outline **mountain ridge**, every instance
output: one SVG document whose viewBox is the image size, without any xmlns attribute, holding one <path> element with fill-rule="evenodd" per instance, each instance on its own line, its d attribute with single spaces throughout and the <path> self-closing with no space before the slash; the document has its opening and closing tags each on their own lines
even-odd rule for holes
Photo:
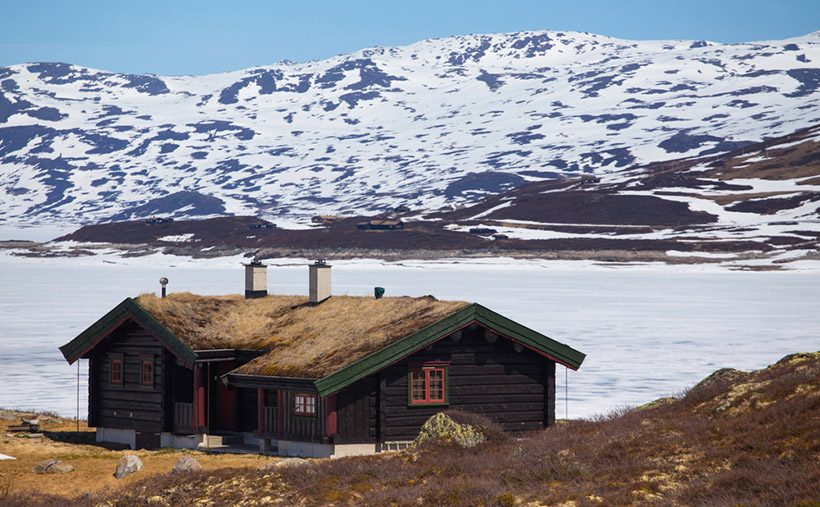
<svg viewBox="0 0 820 507">
<path fill-rule="evenodd" d="M 287 62 L 198 77 L 116 74 L 64 64 L 24 64 L 0 69 L 0 190 L 4 203 L 0 223 L 25 225 L 61 222 L 80 225 L 139 215 L 152 200 L 187 190 L 218 200 L 225 214 L 253 214 L 272 219 L 283 216 L 307 217 L 317 213 L 374 215 L 401 205 L 429 211 L 468 203 L 530 182 L 592 174 L 615 178 L 627 168 L 655 161 L 720 153 L 819 123 L 820 33 L 780 41 L 722 44 L 700 41 L 631 41 L 578 32 L 534 31 L 431 39 L 407 46 L 369 48 L 324 60 L 296 63 Z M 193 207 L 173 213 L 178 218 L 213 216 L 213 207 Z"/>
</svg>

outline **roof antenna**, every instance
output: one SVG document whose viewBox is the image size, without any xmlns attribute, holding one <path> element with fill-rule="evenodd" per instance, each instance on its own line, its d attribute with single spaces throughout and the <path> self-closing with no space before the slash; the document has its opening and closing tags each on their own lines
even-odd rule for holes
<svg viewBox="0 0 820 507">
<path fill-rule="evenodd" d="M 167 285 L 169 281 L 166 277 L 161 277 L 163 278 L 160 278 L 159 282 L 161 286 L 161 296 L 162 298 L 166 298 L 166 285 Z"/>
</svg>

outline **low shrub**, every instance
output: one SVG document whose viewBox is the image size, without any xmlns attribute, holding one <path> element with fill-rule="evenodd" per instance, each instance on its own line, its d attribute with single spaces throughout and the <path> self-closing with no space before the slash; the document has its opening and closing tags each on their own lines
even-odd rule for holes
<svg viewBox="0 0 820 507">
<path fill-rule="evenodd" d="M 184 505 L 208 501 L 215 505 L 227 505 L 270 497 L 285 504 L 440 505 L 517 505 L 526 503 L 592 505 L 792 505 L 815 506 L 820 494 L 820 469 L 816 461 L 820 447 L 820 378 L 805 373 L 820 367 L 820 358 L 808 358 L 796 364 L 792 361 L 772 366 L 769 370 L 736 376 L 735 382 L 723 374 L 688 391 L 678 399 L 644 411 L 625 408 L 587 420 L 568 421 L 543 430 L 507 435 L 482 415 L 448 410 L 447 415 L 458 423 L 473 425 L 487 432 L 488 442 L 470 448 L 439 444 L 415 450 L 373 456 L 312 461 L 310 467 L 277 469 L 273 472 L 242 471 L 196 472 L 179 484 L 179 478 L 163 476 L 137 483 L 126 497 L 95 499 L 94 505 L 109 501 L 115 505 L 138 504 L 157 494 L 172 504 Z M 742 394 L 730 400 L 726 394 L 742 383 Z M 729 401 L 729 410 L 715 410 Z"/>
</svg>

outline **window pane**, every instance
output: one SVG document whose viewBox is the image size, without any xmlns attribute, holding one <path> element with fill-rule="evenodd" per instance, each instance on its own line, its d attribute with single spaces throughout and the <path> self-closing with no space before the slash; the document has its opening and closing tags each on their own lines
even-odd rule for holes
<svg viewBox="0 0 820 507">
<path fill-rule="evenodd" d="M 427 399 L 426 394 L 426 384 L 425 371 L 419 370 L 412 371 L 411 398 L 414 401 L 423 401 Z"/>
<path fill-rule="evenodd" d="M 122 360 L 116 359 L 111 361 L 111 383 L 122 383 Z"/>
<path fill-rule="evenodd" d="M 427 386 L 425 372 L 422 370 L 412 370 L 412 381 L 410 387 L 410 399 L 414 401 L 423 401 L 427 399 Z"/>
<path fill-rule="evenodd" d="M 314 395 L 294 394 L 294 413 L 298 415 L 316 415 L 316 399 Z"/>
<path fill-rule="evenodd" d="M 142 364 L 142 385 L 153 385 L 153 362 L 149 361 L 144 361 Z"/>
<path fill-rule="evenodd" d="M 443 374 L 443 370 L 429 370 L 429 379 L 430 401 L 443 401 L 444 397 Z"/>
</svg>

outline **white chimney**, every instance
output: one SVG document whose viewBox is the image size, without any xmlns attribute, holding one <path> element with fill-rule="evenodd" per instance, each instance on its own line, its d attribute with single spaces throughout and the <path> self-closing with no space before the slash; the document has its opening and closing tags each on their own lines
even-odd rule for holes
<svg viewBox="0 0 820 507">
<path fill-rule="evenodd" d="M 260 260 L 255 260 L 250 263 L 245 265 L 245 299 L 261 298 L 267 296 L 267 279 L 266 266 L 262 264 Z"/>
<path fill-rule="evenodd" d="M 314 264 L 309 265 L 309 304 L 316 305 L 327 299 L 331 296 L 331 266 L 326 264 L 324 260 L 316 260 Z"/>
</svg>

